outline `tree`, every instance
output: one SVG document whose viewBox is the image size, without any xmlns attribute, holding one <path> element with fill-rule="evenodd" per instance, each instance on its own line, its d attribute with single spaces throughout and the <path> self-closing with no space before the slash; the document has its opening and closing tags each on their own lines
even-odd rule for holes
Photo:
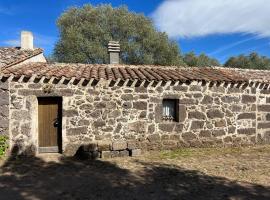
<svg viewBox="0 0 270 200">
<path fill-rule="evenodd" d="M 270 69 L 270 59 L 265 56 L 261 56 L 254 52 L 246 56 L 244 55 L 240 55 L 236 57 L 232 57 L 227 60 L 224 65 L 226 67 L 242 68 L 253 69 Z"/>
<path fill-rule="evenodd" d="M 216 59 L 208 57 L 208 56 L 203 53 L 198 56 L 197 57 L 193 51 L 186 54 L 185 54 L 183 59 L 186 64 L 191 67 L 206 67 L 215 66 L 219 66 L 220 64 Z"/>
<path fill-rule="evenodd" d="M 89 4 L 87 4 L 80 8 L 76 7 L 71 8 L 62 14 L 59 18 L 57 22 L 60 34 L 59 40 L 56 45 L 54 51 L 54 55 L 57 60 L 61 62 L 90 63 L 108 63 L 107 47 L 108 41 L 113 40 L 120 41 L 121 49 L 121 59 L 124 64 L 144 64 L 167 65 L 184 65 L 177 43 L 169 40 L 167 34 L 157 31 L 154 27 L 152 21 L 143 15 L 134 13 L 128 11 L 127 7 L 122 7 L 114 8 L 110 5 L 102 5 L 95 7 Z"/>
</svg>

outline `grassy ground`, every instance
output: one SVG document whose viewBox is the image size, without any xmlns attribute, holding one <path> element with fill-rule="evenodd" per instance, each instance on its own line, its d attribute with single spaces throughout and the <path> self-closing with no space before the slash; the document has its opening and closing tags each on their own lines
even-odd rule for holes
<svg viewBox="0 0 270 200">
<path fill-rule="evenodd" d="M 267 186 L 270 186 L 270 144 L 265 146 L 246 147 L 220 148 L 187 148 L 170 151 L 150 152 L 144 155 L 145 156 L 139 159 L 147 162 L 157 164 L 167 164 L 178 167 L 191 170 L 197 170 L 208 175 L 213 176 L 220 176 L 235 181 L 247 182 L 251 183 L 260 184 Z M 120 165 L 124 163 L 130 161 L 122 161 L 118 158 L 116 162 Z"/>
<path fill-rule="evenodd" d="M 181 149 L 173 151 L 149 152 L 139 157 L 133 158 L 117 158 L 105 160 L 89 161 L 80 161 L 70 158 L 52 159 L 49 161 L 39 157 L 19 159 L 8 159 L 3 161 L 0 171 L 0 199 L 111 199 L 183 199 L 236 199 L 270 199 L 270 145 L 265 146 L 238 148 L 227 148 Z"/>
</svg>

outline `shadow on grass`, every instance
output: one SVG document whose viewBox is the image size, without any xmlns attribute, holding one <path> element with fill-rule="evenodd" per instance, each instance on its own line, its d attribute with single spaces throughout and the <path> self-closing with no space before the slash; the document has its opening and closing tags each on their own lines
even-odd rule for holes
<svg viewBox="0 0 270 200">
<path fill-rule="evenodd" d="M 108 161 L 97 160 L 95 161 L 81 161 L 70 158 L 63 158 L 59 163 L 53 162 L 46 162 L 36 157 L 27 157 L 18 159 L 9 158 L 1 168 L 0 185 L 0 200 L 31 199 L 97 199 L 180 199 L 270 199 L 270 188 L 265 187 L 253 184 L 239 184 L 220 177 L 213 177 L 203 174 L 198 171 L 187 170 L 175 166 L 163 164 L 142 162 L 137 160 L 131 160 L 130 163 L 142 166 L 144 170 L 136 173 L 123 169 Z"/>
</svg>

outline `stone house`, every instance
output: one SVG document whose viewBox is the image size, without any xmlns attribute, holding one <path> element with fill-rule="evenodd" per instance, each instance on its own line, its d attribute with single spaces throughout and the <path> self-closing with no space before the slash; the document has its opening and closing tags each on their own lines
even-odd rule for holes
<svg viewBox="0 0 270 200">
<path fill-rule="evenodd" d="M 58 152 L 70 156 L 75 154 L 79 148 L 97 153 L 103 157 L 134 155 L 138 154 L 142 150 L 170 149 L 185 147 L 203 147 L 248 145 L 270 143 L 270 91 L 269 86 L 270 72 L 266 71 L 223 68 L 192 68 L 149 66 L 133 66 L 119 64 L 120 45 L 116 42 L 110 42 L 108 50 L 111 64 L 89 64 L 47 63 L 42 54 L 42 50 L 33 48 L 33 39 L 30 33 L 22 36 L 22 48 L 0 48 L 0 134 L 9 136 L 10 152 L 18 154 L 32 154 L 48 152 Z"/>
</svg>

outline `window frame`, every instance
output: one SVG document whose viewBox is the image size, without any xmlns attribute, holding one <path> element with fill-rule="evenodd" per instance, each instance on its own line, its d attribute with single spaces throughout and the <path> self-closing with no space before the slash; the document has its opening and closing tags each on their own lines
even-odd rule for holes
<svg viewBox="0 0 270 200">
<path fill-rule="evenodd" d="M 169 122 L 179 122 L 179 99 L 175 98 L 163 98 L 162 101 L 162 121 Z M 173 105 L 174 109 L 174 115 L 172 119 L 167 119 L 167 116 L 164 116 L 164 105 L 165 107 L 164 103 L 167 101 L 173 102 L 174 106 Z"/>
</svg>

